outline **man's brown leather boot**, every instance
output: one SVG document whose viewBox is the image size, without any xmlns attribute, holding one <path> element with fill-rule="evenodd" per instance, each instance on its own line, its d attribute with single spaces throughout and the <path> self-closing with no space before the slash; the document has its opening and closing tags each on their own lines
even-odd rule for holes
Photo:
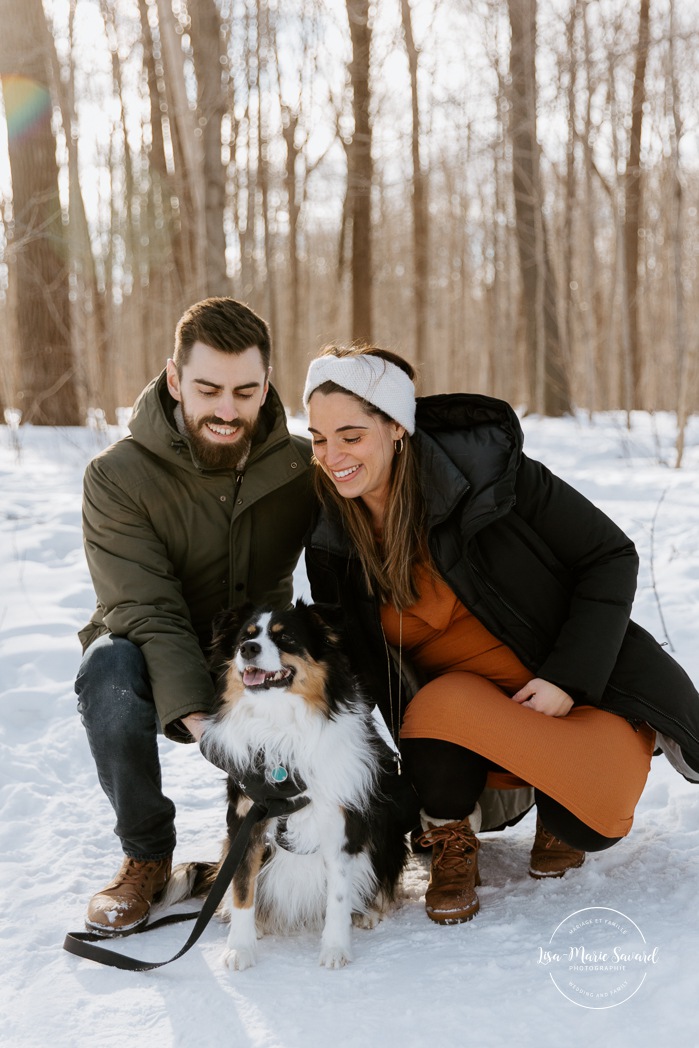
<svg viewBox="0 0 699 1048">
<path fill-rule="evenodd" d="M 106 936 L 124 935 L 135 931 L 146 922 L 152 904 L 159 897 L 169 878 L 171 871 L 172 857 L 160 860 L 141 860 L 125 857 L 121 867 L 113 881 L 90 900 L 87 913 L 86 928 Z"/>
</svg>

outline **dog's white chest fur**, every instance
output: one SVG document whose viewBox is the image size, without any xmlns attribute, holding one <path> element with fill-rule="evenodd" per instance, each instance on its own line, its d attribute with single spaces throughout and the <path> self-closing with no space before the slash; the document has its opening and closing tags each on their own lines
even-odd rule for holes
<svg viewBox="0 0 699 1048">
<path fill-rule="evenodd" d="M 281 768 L 302 780 L 311 803 L 286 818 L 284 827 L 273 819 L 266 830 L 270 854 L 258 876 L 252 910 L 231 907 L 231 926 L 228 942 L 229 964 L 240 969 L 254 963 L 257 932 L 289 932 L 304 927 L 324 927 L 321 961 L 329 967 L 343 966 L 350 958 L 350 914 L 367 914 L 376 893 L 376 879 L 369 857 L 363 850 L 351 855 L 347 849 L 345 810 L 349 808 L 362 810 L 379 773 L 374 752 L 368 741 L 368 716 L 346 712 L 331 720 L 316 711 L 299 696 L 271 691 L 262 693 L 246 691 L 225 719 L 211 726 L 210 741 L 227 754 L 242 773 L 247 765 L 260 759 L 268 771 Z"/>
<path fill-rule="evenodd" d="M 332 721 L 307 705 L 301 696 L 278 692 L 252 693 L 246 691 L 225 720 L 215 723 L 207 732 L 207 737 L 241 769 L 248 767 L 260 753 L 268 770 L 282 766 L 288 773 L 297 772 L 305 783 L 314 804 L 324 799 L 337 805 L 360 806 L 377 775 L 376 758 L 368 743 L 368 715 L 342 712 Z"/>
<path fill-rule="evenodd" d="M 307 803 L 284 818 L 255 825 L 245 854 L 234 875 L 226 962 L 239 970 L 255 963 L 257 929 L 285 931 L 322 924 L 320 961 L 325 967 L 341 967 L 351 959 L 351 921 L 372 927 L 393 897 L 405 858 L 405 838 L 388 798 L 379 787 L 382 751 L 370 711 L 349 665 L 331 609 L 298 601 L 293 609 L 255 612 L 242 622 L 235 610 L 225 614 L 215 627 L 214 647 L 225 667 L 218 684 L 219 709 L 202 736 L 201 751 L 229 774 L 229 846 L 253 797 L 266 800 L 275 795 L 275 783 L 297 787 Z M 179 881 L 194 891 L 201 864 L 189 864 Z"/>
</svg>

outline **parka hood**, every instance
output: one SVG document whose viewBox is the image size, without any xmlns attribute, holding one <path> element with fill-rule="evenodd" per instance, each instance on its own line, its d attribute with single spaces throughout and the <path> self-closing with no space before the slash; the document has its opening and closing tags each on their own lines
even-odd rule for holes
<svg viewBox="0 0 699 1048">
<path fill-rule="evenodd" d="M 425 497 L 428 530 L 447 518 L 461 500 L 468 496 L 468 510 L 463 519 L 472 531 L 510 509 L 514 502 L 515 478 L 522 453 L 523 435 L 519 420 L 510 405 L 498 399 L 476 394 L 443 394 L 417 399 L 416 430 L 412 438 L 418 455 L 421 483 Z M 320 511 L 310 539 L 311 544 L 346 557 L 354 556 L 337 511 L 330 504 Z"/>
<path fill-rule="evenodd" d="M 482 395 L 457 393 L 418 398 L 416 417 L 417 430 L 415 435 L 420 462 L 422 483 L 428 509 L 428 527 L 449 515 L 460 499 L 468 493 L 471 506 L 469 517 L 474 526 L 483 519 L 491 519 L 513 506 L 515 480 L 522 453 L 523 434 L 519 420 L 511 406 L 502 400 Z"/>
<path fill-rule="evenodd" d="M 417 398 L 416 425 L 427 432 L 448 429 L 460 429 L 474 427 L 486 424 L 501 426 L 521 448 L 523 436 L 518 417 L 509 403 L 487 395 L 464 393 L 451 393 Z"/>
</svg>

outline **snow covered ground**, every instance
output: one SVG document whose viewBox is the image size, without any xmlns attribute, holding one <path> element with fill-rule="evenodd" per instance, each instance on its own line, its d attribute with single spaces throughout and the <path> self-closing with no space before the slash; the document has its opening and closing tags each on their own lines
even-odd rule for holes
<svg viewBox="0 0 699 1048">
<path fill-rule="evenodd" d="M 93 597 L 80 537 L 80 480 L 86 460 L 120 431 L 24 429 L 14 438 L 5 426 L 0 432 L 0 1041 L 8 1048 L 124 1048 L 226 1045 L 260 1048 L 385 1048 L 609 1045 L 696 1048 L 699 1038 L 699 792 L 670 769 L 663 756 L 655 759 L 630 837 L 558 882 L 535 882 L 526 875 L 534 815 L 504 834 L 483 835 L 481 913 L 469 924 L 446 928 L 430 924 L 422 908 L 427 866 L 416 858 L 408 871 L 404 906 L 374 931 L 354 931 L 355 961 L 341 972 L 319 969 L 317 936 L 263 939 L 258 967 L 236 974 L 219 963 L 226 930 L 214 921 L 186 957 L 154 973 L 125 973 L 74 958 L 60 948 L 66 931 L 81 928 L 86 902 L 112 875 L 120 859 L 109 806 L 100 792 L 71 687 L 79 659 L 76 631 L 90 615 Z M 635 415 L 630 433 L 619 414 L 594 419 L 525 420 L 527 452 L 544 461 L 609 513 L 635 539 L 643 562 L 634 617 L 661 639 L 668 639 L 695 682 L 699 679 L 699 420 L 693 421 L 683 470 L 672 470 L 673 419 Z M 542 956 L 559 924 L 580 909 L 590 913 L 617 911 L 624 932 L 636 924 L 652 957 L 632 998 L 611 1008 L 573 1003 L 558 989 Z M 162 742 L 165 788 L 178 806 L 178 860 L 218 857 L 224 812 L 222 776 L 191 747 Z M 122 951 L 151 960 L 166 959 L 178 950 L 190 930 L 187 924 L 124 940 Z"/>
</svg>

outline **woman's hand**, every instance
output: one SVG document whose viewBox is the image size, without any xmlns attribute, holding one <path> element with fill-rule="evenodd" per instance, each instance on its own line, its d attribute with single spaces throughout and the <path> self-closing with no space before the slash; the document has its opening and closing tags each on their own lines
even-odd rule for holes
<svg viewBox="0 0 699 1048">
<path fill-rule="evenodd" d="M 529 682 L 511 698 L 520 704 L 550 716 L 560 717 L 568 714 L 573 705 L 573 700 L 565 691 L 550 682 L 537 678 Z"/>
</svg>

